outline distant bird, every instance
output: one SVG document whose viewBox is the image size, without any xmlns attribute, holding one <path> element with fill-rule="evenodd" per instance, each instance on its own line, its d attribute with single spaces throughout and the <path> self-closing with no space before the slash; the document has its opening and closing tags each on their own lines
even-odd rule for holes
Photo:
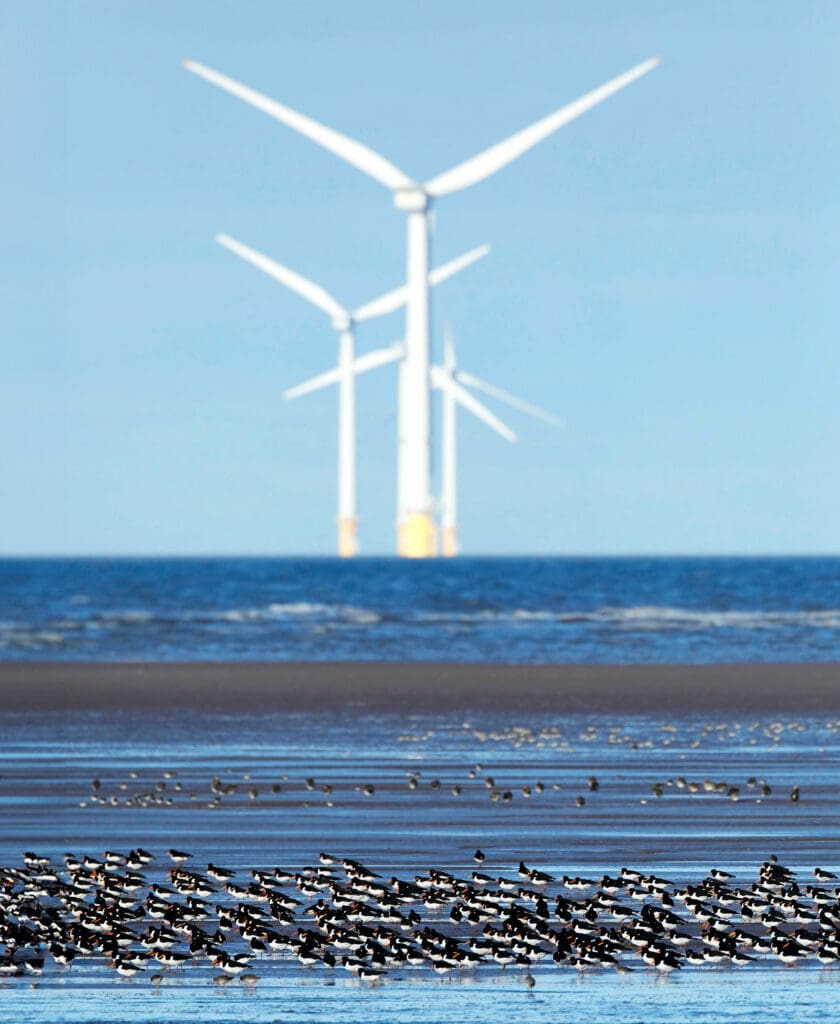
<svg viewBox="0 0 840 1024">
<path fill-rule="evenodd" d="M 485 861 L 486 857 L 484 853 L 481 849 L 477 849 L 474 854 L 473 858 L 476 863 L 480 865 Z"/>
</svg>

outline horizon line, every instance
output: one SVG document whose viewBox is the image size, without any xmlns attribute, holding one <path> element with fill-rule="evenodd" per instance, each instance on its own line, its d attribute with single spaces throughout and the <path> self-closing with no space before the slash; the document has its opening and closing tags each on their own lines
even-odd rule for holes
<svg viewBox="0 0 840 1024">
<path fill-rule="evenodd" d="M 686 551 L 668 552 L 643 551 L 635 552 L 515 552 L 499 553 L 485 552 L 463 553 L 452 557 L 438 556 L 414 559 L 391 553 L 367 553 L 345 558 L 333 553 L 289 553 L 241 552 L 235 553 L 213 552 L 182 553 L 160 552 L 150 553 L 122 552 L 118 553 L 74 552 L 30 553 L 0 553 L 0 561 L 49 560 L 188 560 L 254 559 L 269 560 L 320 559 L 351 564 L 355 561 L 374 560 L 391 560 L 401 562 L 441 562 L 450 563 L 474 559 L 665 559 L 669 558 L 704 559 L 840 558 L 840 551 L 827 551 L 805 552 L 792 550 L 781 552 L 739 552 L 735 551 L 695 552 Z"/>
</svg>

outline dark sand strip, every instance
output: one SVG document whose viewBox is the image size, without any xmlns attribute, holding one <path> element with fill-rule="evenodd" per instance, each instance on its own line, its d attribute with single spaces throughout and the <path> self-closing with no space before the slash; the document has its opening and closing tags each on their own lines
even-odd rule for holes
<svg viewBox="0 0 840 1024">
<path fill-rule="evenodd" d="M 655 712 L 726 711 L 755 714 L 840 713 L 840 663 L 707 665 L 523 665 L 428 663 L 325 663 L 54 663 L 24 664 L 0 663 L 0 706 L 5 711 L 162 708 L 197 708 L 222 711 L 368 710 L 414 712 L 443 710 L 581 712 Z"/>
</svg>

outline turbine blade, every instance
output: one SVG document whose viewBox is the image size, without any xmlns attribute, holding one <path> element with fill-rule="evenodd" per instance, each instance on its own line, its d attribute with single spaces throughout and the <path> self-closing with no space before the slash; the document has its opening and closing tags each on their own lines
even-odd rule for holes
<svg viewBox="0 0 840 1024">
<path fill-rule="evenodd" d="M 324 388 L 337 383 L 340 378 L 340 372 L 337 367 L 315 376 L 300 384 L 287 389 L 282 393 L 282 397 L 286 400 L 291 400 Z"/>
<path fill-rule="evenodd" d="M 415 187 L 415 183 L 389 161 L 363 144 L 351 139 L 288 107 L 218 72 L 192 60 L 185 60 L 181 62 L 186 69 L 265 113 L 302 134 L 392 190 Z"/>
<path fill-rule="evenodd" d="M 659 64 L 659 58 L 650 58 L 519 132 L 427 182 L 423 187 L 428 194 L 435 197 L 447 195 L 470 186 L 491 175 L 524 153 L 558 129 L 649 72 Z"/>
<path fill-rule="evenodd" d="M 533 404 L 520 399 L 506 391 L 488 383 L 480 378 L 461 370 L 455 370 L 456 378 L 462 383 L 487 394 L 529 415 L 558 427 L 565 427 L 565 420 Z"/>
<path fill-rule="evenodd" d="M 370 352 L 356 358 L 354 362 L 354 372 L 358 375 L 401 359 L 404 355 L 404 344 L 400 341 L 388 347 Z"/>
<path fill-rule="evenodd" d="M 354 374 L 360 375 L 399 359 L 404 356 L 404 344 L 400 341 L 382 349 L 376 350 L 356 358 L 353 365 Z M 340 377 L 340 369 L 335 367 L 284 391 L 282 397 L 287 400 L 291 400 L 338 383 Z"/>
<path fill-rule="evenodd" d="M 388 314 L 396 310 L 406 303 L 408 296 L 407 285 L 403 285 L 369 302 L 352 312 L 353 321 L 359 322 Z M 431 271 L 429 275 L 429 284 L 437 285 L 483 257 L 490 251 L 490 245 L 481 245 Z"/>
<path fill-rule="evenodd" d="M 388 314 L 398 309 L 406 303 L 408 296 L 408 287 L 404 285 L 384 294 L 353 311 L 351 315 L 354 322 L 361 322 Z"/>
<path fill-rule="evenodd" d="M 429 283 L 435 286 L 474 263 L 489 253 L 491 249 L 489 243 L 479 246 L 431 271 L 429 275 Z"/>
<path fill-rule="evenodd" d="M 509 442 L 514 443 L 517 439 L 516 434 L 493 413 L 477 399 L 440 366 L 431 366 L 430 371 L 433 386 L 441 390 L 448 391 L 458 403 Z"/>
<path fill-rule="evenodd" d="M 259 252 L 224 234 L 218 234 L 215 241 L 313 304 L 332 318 L 342 319 L 350 317 L 347 311 L 325 290 L 301 275 Z"/>
</svg>

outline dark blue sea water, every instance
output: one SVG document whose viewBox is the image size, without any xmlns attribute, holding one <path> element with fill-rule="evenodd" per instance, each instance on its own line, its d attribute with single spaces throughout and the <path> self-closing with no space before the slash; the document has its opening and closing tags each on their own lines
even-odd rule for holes
<svg viewBox="0 0 840 1024">
<path fill-rule="evenodd" d="M 80 559 L 0 560 L 0 660 L 429 660 L 526 662 L 681 663 L 840 660 L 840 558 L 491 558 L 409 563 L 390 559 L 361 559 L 350 563 L 332 559 Z"/>
</svg>

